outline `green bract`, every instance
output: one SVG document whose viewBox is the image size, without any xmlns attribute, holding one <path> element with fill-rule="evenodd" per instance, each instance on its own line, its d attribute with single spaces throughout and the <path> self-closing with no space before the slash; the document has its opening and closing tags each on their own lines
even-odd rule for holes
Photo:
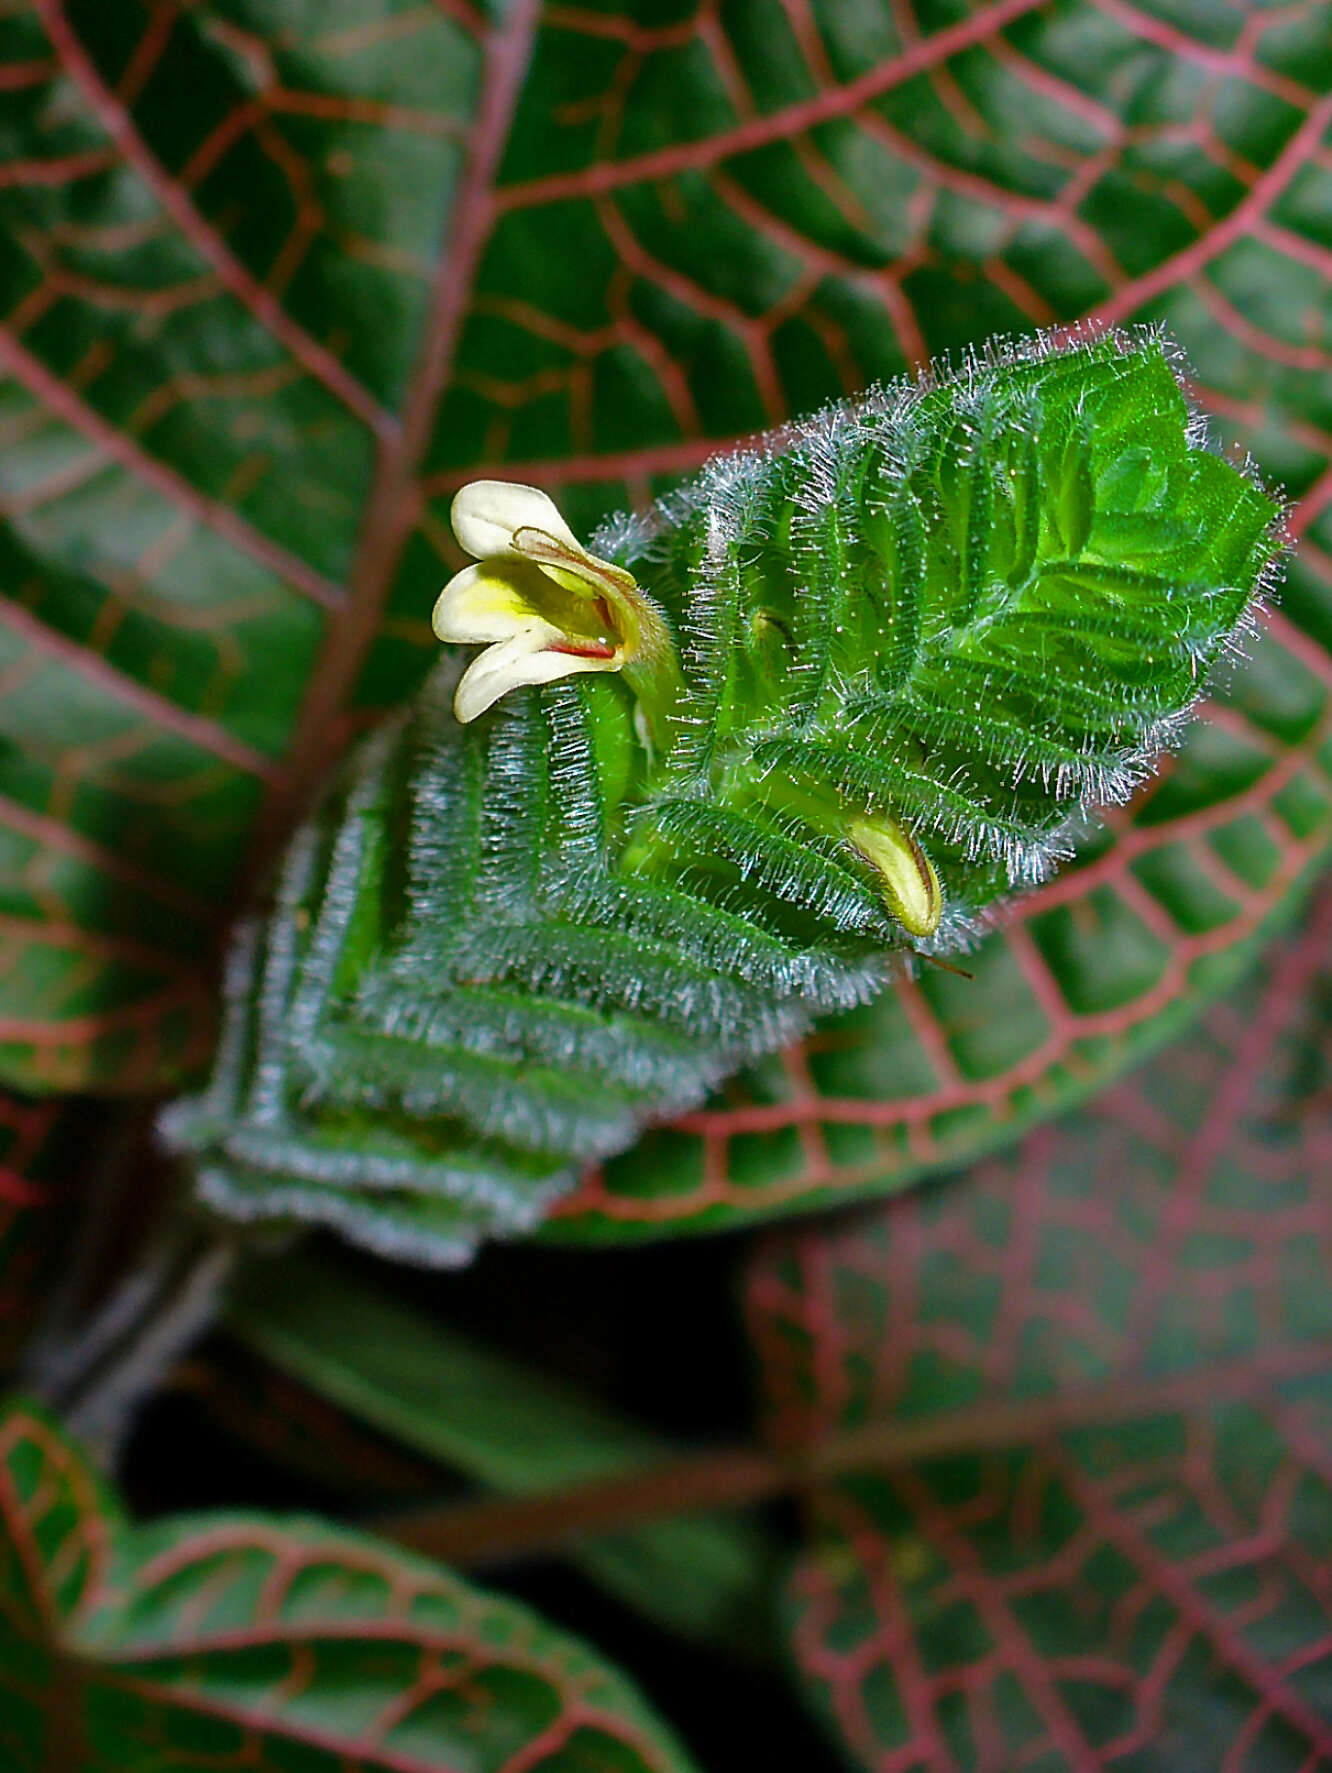
<svg viewBox="0 0 1332 1773">
<path fill-rule="evenodd" d="M 635 681 L 609 670 L 509 692 L 466 727 L 451 712 L 460 659 L 448 657 L 413 708 L 368 741 L 288 853 L 271 915 L 242 929 L 229 971 L 227 1027 L 210 1089 L 168 1114 L 168 1138 L 194 1156 L 202 1198 L 236 1218 L 314 1220 L 391 1254 L 437 1264 L 465 1259 L 480 1236 L 531 1227 L 586 1163 L 627 1147 L 646 1121 L 683 1109 L 734 1068 L 796 1035 L 814 1015 L 864 1001 L 885 983 L 894 955 L 964 950 L 997 900 L 1046 877 L 1096 807 L 1125 798 L 1180 727 L 1215 662 L 1234 642 L 1276 557 L 1276 502 L 1251 478 L 1206 449 L 1159 336 L 1113 335 L 971 359 L 956 375 L 874 391 L 713 462 L 645 515 L 612 521 L 590 540 L 591 555 L 628 571 L 673 632 L 682 670 Z"/>
</svg>

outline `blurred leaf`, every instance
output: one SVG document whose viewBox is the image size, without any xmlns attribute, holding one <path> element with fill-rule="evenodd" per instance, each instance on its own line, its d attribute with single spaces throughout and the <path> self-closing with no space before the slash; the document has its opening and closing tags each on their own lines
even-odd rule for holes
<svg viewBox="0 0 1332 1773">
<path fill-rule="evenodd" d="M 61 1231 L 67 1227 L 68 1215 L 58 1211 L 67 1184 L 74 1175 L 87 1115 L 52 1101 L 34 1102 L 0 1091 L 0 1373 L 9 1366 L 32 1327 L 50 1277 L 51 1263 Z"/>
<path fill-rule="evenodd" d="M 965 10 L 938 0 L 755 0 L 748 6 L 640 14 L 508 4 L 200 0 L 184 9 L 131 0 L 30 0 L 0 22 L 3 428 L 0 641 L 0 906 L 9 943 L 0 977 L 0 1074 L 23 1087 L 138 1088 L 196 1069 L 209 1045 L 211 933 L 233 904 L 247 858 L 269 848 L 351 731 L 411 691 L 432 655 L 426 615 L 449 562 L 445 513 L 453 489 L 480 470 L 555 487 L 579 533 L 610 505 L 643 501 L 721 442 L 985 336 L 1084 317 L 1163 319 L 1193 357 L 1201 401 L 1296 498 L 1302 550 L 1278 613 L 1208 727 L 1103 850 L 1032 903 L 978 956 L 974 983 L 933 972 L 734 1087 L 724 1102 L 606 1169 L 563 1206 L 551 1235 L 600 1239 L 699 1228 L 878 1187 L 972 1155 L 1093 1089 L 1230 981 L 1332 830 L 1332 373 L 1329 239 L 1332 5 L 1261 8 L 997 0 Z"/>
<path fill-rule="evenodd" d="M 302 1249 L 280 1261 L 254 1266 L 231 1306 L 230 1333 L 248 1348 L 395 1441 L 503 1495 L 536 1495 L 657 1463 L 674 1450 L 662 1438 L 577 1393 L 574 1389 L 495 1353 L 359 1281 L 348 1265 Z M 770 1600 L 776 1572 L 777 1549 L 755 1520 L 729 1514 L 678 1516 L 590 1539 L 569 1555 L 583 1572 L 626 1603 L 673 1630 L 751 1656 L 763 1652 L 771 1633 Z"/>
<path fill-rule="evenodd" d="M 1332 1150 L 1332 895 L 1324 895 L 1310 924 L 1264 975 L 1211 1013 L 1199 1037 L 1173 1050 L 1080 1116 L 1034 1136 L 1009 1157 L 869 1215 L 771 1241 L 755 1262 L 748 1297 L 772 1437 L 791 1448 L 847 1433 L 866 1438 L 863 1465 L 815 1496 L 812 1545 L 789 1584 L 789 1628 L 803 1682 L 855 1765 L 873 1770 L 1038 1766 L 1047 1769 L 1319 1768 L 1332 1753 L 1332 1308 L 1332 1205 L 1325 1187 Z"/>
<path fill-rule="evenodd" d="M 218 1431 L 258 1456 L 265 1465 L 294 1480 L 323 1507 L 344 1519 L 346 1510 L 366 1511 L 419 1503 L 439 1493 L 439 1469 L 352 1417 L 307 1386 L 226 1337 L 212 1338 L 173 1373 L 169 1388 L 178 1408 L 200 1413 L 210 1433 Z"/>
<path fill-rule="evenodd" d="M 687 1773 L 689 1763 L 624 1681 L 589 1652 L 508 1600 L 479 1594 L 443 1571 L 316 1522 L 227 1515 L 130 1527 L 80 1455 L 46 1417 L 17 1402 L 0 1415 L 0 1751 L 12 1773 L 71 1773 L 241 1766 L 263 1773 L 362 1770 L 503 1773 Z"/>
</svg>

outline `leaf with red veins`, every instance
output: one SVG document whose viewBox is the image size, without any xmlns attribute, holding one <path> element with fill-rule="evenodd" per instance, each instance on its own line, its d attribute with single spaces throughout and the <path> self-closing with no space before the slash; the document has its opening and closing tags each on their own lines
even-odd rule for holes
<svg viewBox="0 0 1332 1773">
<path fill-rule="evenodd" d="M 8 130 L 1 148 L 0 667 L 0 1074 L 18 1087 L 142 1088 L 193 1071 L 209 1045 L 215 934 L 352 731 L 413 691 L 433 655 L 427 615 L 452 570 L 446 507 L 458 485 L 487 473 L 551 487 L 579 535 L 612 505 L 643 502 L 724 442 L 992 334 L 1094 316 L 1163 319 L 1193 360 L 1201 403 L 1296 497 L 1301 548 L 1278 615 L 1164 785 L 1116 828 L 1123 841 L 1063 880 L 981 953 L 975 990 L 935 974 L 742 1085 L 718 1108 L 590 1183 L 559 1222 L 560 1236 L 598 1237 L 716 1223 L 875 1187 L 966 1156 L 1093 1087 L 1218 987 L 1317 856 L 1329 832 L 1332 680 L 1332 361 L 1328 349 L 1332 5 L 1206 8 L 1175 0 L 986 0 L 962 10 L 917 0 L 771 0 L 664 15 L 513 3 L 150 6 L 146 0 L 31 0 L 7 18 L 0 63 Z"/>
<path fill-rule="evenodd" d="M 735 433 L 1000 330 L 1092 317 L 1163 320 L 1190 359 L 1197 396 L 1225 446 L 1245 449 L 1295 497 L 1296 558 L 1246 668 L 1229 675 L 1181 755 L 1062 877 L 1013 909 L 958 979 L 934 970 L 734 1083 L 706 1108 L 587 1178 L 547 1228 L 558 1240 L 609 1241 L 725 1226 L 879 1192 L 981 1154 L 1102 1087 L 1240 974 L 1292 893 L 1322 867 L 1332 829 L 1332 632 L 1332 262 L 1324 220 L 1332 194 L 1332 7 L 1310 3 L 1282 13 L 1123 4 L 972 8 L 962 20 L 919 6 L 784 13 L 779 57 L 771 34 L 740 55 L 752 102 L 695 139 L 648 142 L 632 93 L 662 89 L 687 32 L 634 46 L 644 62 L 615 115 L 623 128 L 611 160 L 564 172 L 531 165 L 505 194 L 504 228 L 535 230 L 583 199 L 588 237 L 607 229 L 607 291 L 628 257 L 637 275 L 632 306 L 690 343 L 697 410 L 712 413 L 726 384 Z M 556 488 L 576 523 L 615 466 L 584 447 L 569 468 L 524 460 L 512 470 Z M 680 445 L 664 427 L 659 441 L 624 455 L 614 496 L 674 474 Z M 724 348 L 754 373 L 719 385 L 711 368 Z M 520 326 L 526 314 L 515 286 L 506 313 Z M 737 263 L 756 266 L 753 294 Z"/>
<path fill-rule="evenodd" d="M 317 762 L 296 782 L 303 709 L 337 677 L 336 651 L 366 643 L 376 622 L 375 587 L 390 570 L 422 440 L 406 409 L 422 395 L 418 370 L 439 348 L 430 293 L 435 262 L 454 267 L 469 149 L 492 63 L 526 44 L 531 16 L 487 20 L 464 4 L 401 12 L 370 0 L 331 10 L 274 5 L 244 25 L 220 7 L 154 7 L 135 0 L 34 0 L 6 22 L 0 65 L 8 122 L 0 186 L 6 276 L 0 302 L 0 514 L 0 824 L 5 832 L 0 970 L 0 1072 L 23 1087 L 141 1089 L 196 1071 L 211 1044 L 212 959 L 266 809 L 305 797 Z M 308 718 L 326 746 L 346 735 L 329 710 Z"/>
<path fill-rule="evenodd" d="M 860 1010 L 822 1022 L 804 1043 L 732 1080 L 704 1108 L 648 1136 L 633 1152 L 589 1172 L 542 1229 L 553 1242 L 616 1242 L 722 1228 L 897 1190 L 928 1174 L 973 1160 L 1101 1090 L 1138 1058 L 1176 1033 L 1212 998 L 1242 975 L 1294 899 L 1324 870 L 1332 824 L 1332 657 L 1301 633 L 1285 610 L 1270 613 L 1248 668 L 1235 674 L 1181 752 L 1052 882 L 1005 909 L 961 974 L 930 967 Z M 1297 560 L 1287 594 L 1305 582 Z M 1290 695 L 1288 724 L 1275 699 Z"/>
<path fill-rule="evenodd" d="M 854 1764 L 869 1770 L 1040 1767 L 1119 1770 L 1315 1768 L 1332 1757 L 1332 1298 L 1324 1281 L 1332 1259 L 1330 1056 L 1332 897 L 1325 891 L 1306 927 L 1256 980 L 1210 1012 L 1199 1033 L 1080 1114 L 971 1174 L 857 1217 L 768 1240 L 749 1273 L 746 1315 L 761 1367 L 767 1433 L 783 1448 L 838 1448 L 841 1476 L 812 1497 L 809 1546 L 788 1585 L 788 1628 L 805 1688 Z"/>
<path fill-rule="evenodd" d="M 268 1773 L 299 1767 L 318 1773 L 456 1773 L 463 1766 L 478 1773 L 690 1773 L 690 1764 L 624 1679 L 589 1651 L 514 1603 L 477 1592 L 442 1570 L 308 1519 L 293 1521 L 235 1514 L 131 1526 L 76 1449 L 44 1415 L 18 1402 L 0 1412 L 0 1757 L 8 1773 L 82 1773 L 233 1768 Z"/>
</svg>

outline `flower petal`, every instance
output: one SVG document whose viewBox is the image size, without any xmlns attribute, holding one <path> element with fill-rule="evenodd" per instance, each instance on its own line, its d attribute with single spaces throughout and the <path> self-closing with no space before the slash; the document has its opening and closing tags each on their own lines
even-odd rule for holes
<svg viewBox="0 0 1332 1773">
<path fill-rule="evenodd" d="M 490 646 L 472 662 L 459 683 L 454 700 L 454 712 L 461 725 L 474 720 L 510 690 L 520 686 L 549 683 L 579 673 L 619 669 L 615 656 L 605 658 L 548 649 L 546 638 L 536 633 L 514 635 L 499 644 Z"/>
<path fill-rule="evenodd" d="M 486 560 L 463 569 L 447 583 L 437 599 L 432 615 L 432 626 L 438 638 L 445 642 L 470 643 L 503 641 L 542 616 L 526 593 L 518 574 L 505 570 L 505 563 Z"/>
<path fill-rule="evenodd" d="M 581 554 L 582 549 L 552 500 L 541 489 L 521 483 L 480 479 L 463 486 L 452 501 L 451 522 L 458 544 L 477 560 L 495 557 L 513 557 L 522 554 L 513 541 L 517 530 L 533 529 L 555 538 Z"/>
</svg>

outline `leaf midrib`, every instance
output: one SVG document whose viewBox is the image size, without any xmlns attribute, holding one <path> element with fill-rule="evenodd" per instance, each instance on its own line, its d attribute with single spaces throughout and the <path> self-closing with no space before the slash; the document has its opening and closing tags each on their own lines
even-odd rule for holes
<svg viewBox="0 0 1332 1773">
<path fill-rule="evenodd" d="M 484 42 L 481 90 L 458 194 L 433 279 L 416 365 L 407 383 L 411 392 L 395 435 L 380 445 L 345 604 L 328 621 L 323 648 L 314 668 L 288 750 L 282 779 L 268 794 L 255 827 L 247 879 L 251 885 L 260 877 L 297 816 L 309 803 L 341 746 L 343 708 L 374 638 L 422 498 L 418 475 L 431 438 L 440 394 L 451 372 L 475 273 L 497 214 L 493 187 L 521 95 L 539 21 L 542 0 L 512 0 L 507 14 Z"/>
</svg>

